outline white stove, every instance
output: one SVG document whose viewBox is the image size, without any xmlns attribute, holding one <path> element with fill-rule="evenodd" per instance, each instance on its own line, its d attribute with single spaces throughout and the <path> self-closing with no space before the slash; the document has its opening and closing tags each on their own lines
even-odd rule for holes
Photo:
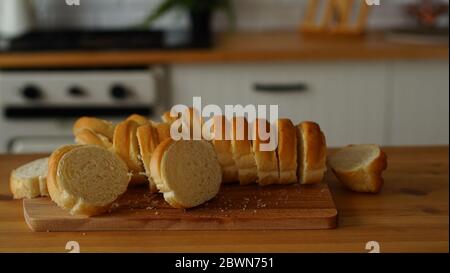
<svg viewBox="0 0 450 273">
<path fill-rule="evenodd" d="M 153 118 L 158 116 L 165 106 L 164 93 L 161 89 L 161 73 L 155 73 L 159 69 L 141 68 L 137 69 L 116 70 L 104 69 L 74 70 L 18 71 L 0 71 L 0 153 L 26 153 L 49 152 L 63 144 L 73 143 L 72 126 L 75 119 L 81 116 L 95 116 L 117 121 L 133 113 L 138 113 Z"/>
</svg>

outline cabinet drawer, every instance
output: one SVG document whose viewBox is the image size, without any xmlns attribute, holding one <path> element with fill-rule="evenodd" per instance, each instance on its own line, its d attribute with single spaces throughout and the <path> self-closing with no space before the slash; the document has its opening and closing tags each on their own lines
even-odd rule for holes
<svg viewBox="0 0 450 273">
<path fill-rule="evenodd" d="M 384 143 L 384 120 L 386 92 L 386 86 L 385 65 L 381 63 L 338 63 L 334 63 L 270 64 L 245 64 L 195 65 L 177 65 L 173 67 L 173 103 L 179 103 L 191 105 L 193 96 L 201 96 L 203 104 L 217 104 L 222 107 L 226 104 L 261 104 L 265 105 L 274 104 L 279 105 L 279 116 L 290 118 L 295 123 L 305 120 L 310 120 L 318 122 L 326 133 L 328 144 L 332 146 L 344 145 L 350 143 Z"/>
</svg>

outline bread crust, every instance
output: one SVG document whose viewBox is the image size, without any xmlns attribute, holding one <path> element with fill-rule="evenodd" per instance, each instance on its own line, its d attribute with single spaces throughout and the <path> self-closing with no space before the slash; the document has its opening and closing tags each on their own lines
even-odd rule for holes
<svg viewBox="0 0 450 273">
<path fill-rule="evenodd" d="M 81 198 L 74 196 L 61 187 L 59 181 L 60 177 L 58 170 L 61 161 L 66 154 L 77 149 L 89 147 L 90 145 L 70 145 L 66 146 L 62 146 L 53 152 L 49 159 L 49 169 L 47 183 L 49 194 L 52 200 L 60 207 L 68 211 L 72 214 L 90 216 L 99 215 L 107 212 L 110 208 L 111 204 L 103 206 L 96 206 L 87 203 Z M 117 157 L 118 160 L 123 163 L 123 168 L 126 169 L 126 164 Z M 115 156 L 111 151 L 111 156 Z M 97 146 L 90 146 L 93 147 L 99 147 Z M 104 149 L 103 147 L 98 149 Z"/>
<path fill-rule="evenodd" d="M 145 175 L 143 175 L 144 169 L 142 162 L 140 158 L 140 150 L 136 134 L 139 124 L 132 120 L 125 120 L 117 125 L 115 129 L 113 144 L 113 148 L 116 153 L 121 157 L 128 166 L 129 170 L 132 174 L 132 179 L 130 185 L 140 185 L 146 183 L 147 179 Z"/>
<path fill-rule="evenodd" d="M 157 147 L 159 143 L 159 139 L 157 131 L 151 124 L 147 124 L 139 127 L 136 133 L 139 145 L 141 157 L 145 171 L 149 181 L 150 185 L 150 191 L 154 193 L 157 192 L 156 186 L 152 179 L 151 174 L 150 164 L 152 155 L 154 151 Z"/>
<path fill-rule="evenodd" d="M 254 134 L 252 146 L 255 157 L 257 169 L 258 178 L 257 183 L 264 186 L 266 185 L 275 184 L 279 182 L 279 177 L 278 162 L 276 152 L 276 150 L 270 151 L 262 151 L 260 145 L 269 143 L 271 139 L 266 140 L 262 140 L 258 132 L 264 122 L 266 125 L 266 130 L 270 128 L 270 123 L 264 119 L 256 119 L 253 125 L 253 134 Z M 271 128 L 271 132 L 269 133 L 273 134 L 274 133 Z"/>
<path fill-rule="evenodd" d="M 212 143 L 214 147 L 216 153 L 222 170 L 222 179 L 223 183 L 229 183 L 238 182 L 239 180 L 238 168 L 233 158 L 232 145 L 231 140 L 231 135 L 227 135 L 227 133 L 230 133 L 231 125 L 227 119 L 223 116 L 214 116 L 212 130 L 213 128 L 213 138 Z"/>
<path fill-rule="evenodd" d="M 148 118 L 141 115 L 136 114 L 132 114 L 125 120 L 130 120 L 134 121 L 140 125 L 140 126 L 150 124 L 150 122 Z"/>
<path fill-rule="evenodd" d="M 113 139 L 115 127 L 114 126 L 111 122 L 91 117 L 80 117 L 75 123 L 73 127 L 73 131 L 74 135 L 77 135 L 79 131 L 83 130 L 84 129 L 88 129 L 98 134 L 100 134 L 108 138 L 108 140 L 112 141 Z"/>
<path fill-rule="evenodd" d="M 28 199 L 35 198 L 41 196 L 47 196 L 49 195 L 47 187 L 47 175 L 43 176 L 39 176 L 26 178 L 22 177 L 17 173 L 20 168 L 16 169 L 11 172 L 10 179 L 9 187 L 14 199 L 21 199 L 25 198 Z M 48 158 L 38 159 L 40 160 L 44 160 L 48 163 Z M 28 163 L 29 164 L 35 162 L 35 161 Z"/>
<path fill-rule="evenodd" d="M 159 143 L 166 140 L 167 139 L 171 138 L 170 131 L 170 124 L 166 123 L 155 123 L 154 125 L 153 123 L 153 127 L 156 131 L 158 136 L 158 143 Z"/>
<path fill-rule="evenodd" d="M 298 182 L 297 175 L 297 143 L 296 130 L 291 120 L 287 119 L 279 119 L 277 124 L 278 136 L 278 147 L 277 152 L 279 168 L 279 184 L 285 184 L 294 183 Z"/>
<path fill-rule="evenodd" d="M 326 163 L 327 149 L 325 136 L 317 123 L 306 121 L 301 123 L 297 127 L 298 149 L 298 166 L 299 172 L 298 176 L 301 184 L 311 184 L 320 183 L 324 178 L 326 171 Z"/>
<path fill-rule="evenodd" d="M 166 111 L 166 113 L 165 111 L 161 117 L 162 121 L 165 123 L 171 124 L 176 121 L 179 117 L 181 115 L 178 115 L 178 117 L 173 117 L 170 115 L 170 111 Z"/>
<path fill-rule="evenodd" d="M 252 144 L 249 136 L 248 129 L 249 125 L 245 117 L 234 117 L 232 121 L 232 146 L 233 158 L 238 168 L 239 181 L 241 185 L 245 185 L 255 183 L 258 178 L 257 173 L 257 168 L 256 164 L 255 157 L 252 150 Z M 240 121 L 243 125 L 243 132 L 239 132 L 237 127 Z M 243 135 L 243 139 L 237 139 L 242 137 Z"/>
<path fill-rule="evenodd" d="M 387 167 L 387 157 L 385 153 L 378 147 L 379 152 L 377 156 L 367 165 L 362 168 L 359 168 L 355 170 L 343 170 L 338 168 L 332 164 L 330 164 L 331 169 L 338 179 L 340 181 L 349 189 L 356 192 L 367 193 L 379 193 L 384 183 L 382 173 Z"/>
<path fill-rule="evenodd" d="M 95 145 L 103 147 L 107 149 L 111 149 L 112 148 L 112 144 L 110 140 L 107 137 L 97 133 L 89 129 L 80 129 L 75 136 L 75 143 L 79 144 L 90 145 Z"/>
<path fill-rule="evenodd" d="M 172 139 L 166 139 L 166 140 L 160 143 L 154 151 L 151 158 L 150 165 L 150 170 L 152 179 L 156 186 L 159 191 L 163 193 L 172 191 L 165 185 L 165 184 L 163 180 L 162 181 L 161 168 L 162 158 L 169 147 L 175 143 Z"/>
</svg>

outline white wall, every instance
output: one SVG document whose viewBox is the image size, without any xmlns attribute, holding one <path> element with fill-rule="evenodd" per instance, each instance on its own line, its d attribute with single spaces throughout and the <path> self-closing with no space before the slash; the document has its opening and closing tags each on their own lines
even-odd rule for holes
<svg viewBox="0 0 450 273">
<path fill-rule="evenodd" d="M 42 27 L 68 26 L 85 27 L 93 26 L 102 27 L 124 27 L 138 23 L 161 0 L 81 0 L 81 7 L 67 7 L 64 0 L 33 0 L 36 4 L 38 24 Z M 237 28 L 241 30 L 293 29 L 297 27 L 302 17 L 307 0 L 233 0 L 237 11 Z M 381 28 L 412 23 L 411 19 L 404 15 L 401 6 L 407 3 L 415 2 L 415 0 L 381 0 L 381 6 L 374 7 L 369 22 L 370 28 Z M 186 26 L 186 18 L 178 13 L 172 13 L 158 21 L 156 25 L 173 28 L 182 28 Z M 225 25 L 224 15 L 217 15 L 216 24 L 217 29 L 223 29 Z M 448 17 L 442 22 L 448 25 Z M 448 0 L 443 0 L 448 3 Z"/>
</svg>

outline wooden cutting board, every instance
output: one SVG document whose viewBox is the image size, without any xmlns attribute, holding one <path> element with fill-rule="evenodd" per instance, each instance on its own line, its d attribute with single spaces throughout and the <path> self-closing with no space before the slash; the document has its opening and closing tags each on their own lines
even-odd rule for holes
<svg viewBox="0 0 450 273">
<path fill-rule="evenodd" d="M 58 207 L 48 198 L 29 199 L 23 201 L 25 219 L 29 227 L 34 231 L 105 231 L 128 230 L 260 230 L 283 229 L 331 229 L 336 227 L 337 221 L 337 211 L 327 184 L 323 183 L 316 185 L 302 186 L 298 184 L 290 185 L 278 185 L 263 187 L 255 185 L 244 186 L 234 185 L 224 185 L 217 197 L 202 206 L 187 210 L 174 209 L 167 205 L 161 194 L 150 194 L 146 188 L 137 188 L 131 189 L 114 204 L 110 213 L 100 216 L 90 217 L 73 216 Z"/>
</svg>

